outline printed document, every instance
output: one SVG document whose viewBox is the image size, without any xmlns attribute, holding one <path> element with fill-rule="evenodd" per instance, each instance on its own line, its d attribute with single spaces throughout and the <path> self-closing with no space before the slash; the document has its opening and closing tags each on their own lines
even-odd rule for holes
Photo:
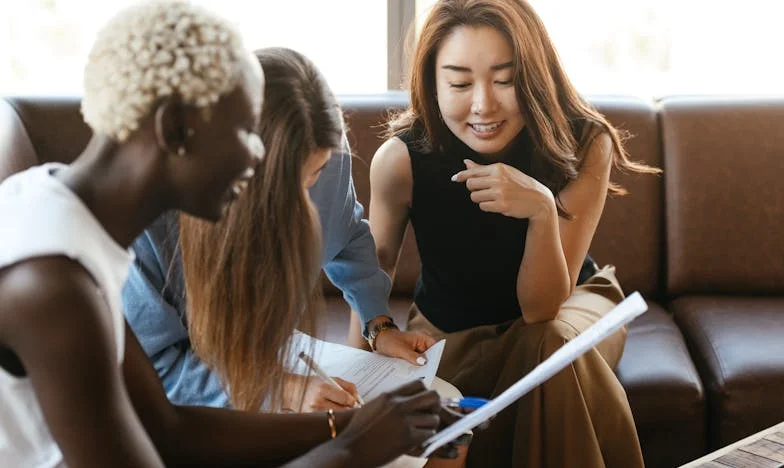
<svg viewBox="0 0 784 468">
<path fill-rule="evenodd" d="M 289 368 L 293 373 L 306 374 L 308 369 L 296 358 L 301 350 L 310 355 L 329 376 L 341 378 L 356 385 L 358 392 L 364 401 L 369 401 L 412 380 L 421 379 L 429 389 L 436 374 L 444 348 L 445 340 L 439 341 L 423 354 L 428 360 L 424 366 L 413 365 L 404 360 L 385 356 L 346 346 L 317 339 L 301 332 L 294 334 L 290 356 Z"/>
</svg>

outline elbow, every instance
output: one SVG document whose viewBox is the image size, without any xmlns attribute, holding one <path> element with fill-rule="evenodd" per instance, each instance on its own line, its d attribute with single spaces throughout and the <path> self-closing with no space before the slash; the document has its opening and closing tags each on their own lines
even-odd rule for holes
<svg viewBox="0 0 784 468">
<path fill-rule="evenodd" d="M 544 322 L 554 320 L 558 315 L 563 304 L 571 294 L 571 291 L 565 289 L 563 292 L 550 294 L 548 297 L 541 297 L 526 299 L 518 296 L 518 300 L 524 323 L 530 324 Z"/>
</svg>

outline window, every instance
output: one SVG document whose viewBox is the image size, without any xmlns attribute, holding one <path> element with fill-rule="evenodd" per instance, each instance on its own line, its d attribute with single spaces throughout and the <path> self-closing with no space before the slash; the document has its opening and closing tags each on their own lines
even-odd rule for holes
<svg viewBox="0 0 784 468">
<path fill-rule="evenodd" d="M 586 94 L 630 94 L 648 98 L 674 94 L 784 94 L 784 63 L 778 52 L 784 42 L 784 30 L 779 23 L 784 14 L 784 2 L 777 0 L 748 0 L 732 6 L 717 2 L 702 2 L 683 0 L 596 0 L 589 2 L 570 0 L 531 0 L 530 2 L 540 15 L 559 53 L 567 73 L 580 91 Z M 419 25 L 435 0 L 417 0 L 417 19 Z"/>
<path fill-rule="evenodd" d="M 284 46 L 300 51 L 313 60 L 326 77 L 335 93 L 339 94 L 380 92 L 387 89 L 387 5 L 385 0 L 291 0 L 281 1 L 259 0 L 196 0 L 234 23 L 241 31 L 249 48 Z M 0 94 L 80 94 L 81 78 L 85 61 L 98 29 L 120 8 L 132 4 L 136 0 L 0 0 Z"/>
<path fill-rule="evenodd" d="M 590 2 L 571 0 L 530 0 L 544 21 L 573 82 L 584 94 L 631 94 L 649 98 L 672 94 L 784 93 L 784 63 L 777 52 L 784 43 L 784 29 L 778 23 L 784 15 L 784 0 L 747 0 L 732 7 L 716 2 L 680 0 L 597 0 Z M 239 26 L 249 47 L 287 46 L 305 53 L 322 71 L 337 94 L 377 93 L 397 86 L 406 68 L 402 40 L 412 18 L 419 26 L 434 0 L 196 0 L 221 14 Z M 98 28 L 118 9 L 137 0 L 0 0 L 0 94 L 79 94 L 83 64 Z"/>
</svg>

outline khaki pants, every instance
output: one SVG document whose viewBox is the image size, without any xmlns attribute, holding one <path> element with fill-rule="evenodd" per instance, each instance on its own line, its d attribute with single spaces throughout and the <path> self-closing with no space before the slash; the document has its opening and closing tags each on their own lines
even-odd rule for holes
<svg viewBox="0 0 784 468">
<path fill-rule="evenodd" d="M 627 332 L 622 330 L 604 341 L 546 382 L 497 415 L 488 429 L 476 431 L 468 454 L 468 466 L 483 467 L 644 467 L 634 422 L 625 391 L 613 373 L 622 354 Z M 557 317 L 552 321 L 528 325 L 517 319 L 499 325 L 483 326 L 452 333 L 445 333 L 433 326 L 413 304 L 410 312 L 408 329 L 426 331 L 437 339 L 446 338 L 446 345 L 437 376 L 455 385 L 466 396 L 495 397 L 529 372 L 561 346 L 597 321 L 623 299 L 623 294 L 615 276 L 614 267 L 608 266 L 601 269 L 585 283 L 577 287 L 571 297 L 563 304 Z"/>
</svg>

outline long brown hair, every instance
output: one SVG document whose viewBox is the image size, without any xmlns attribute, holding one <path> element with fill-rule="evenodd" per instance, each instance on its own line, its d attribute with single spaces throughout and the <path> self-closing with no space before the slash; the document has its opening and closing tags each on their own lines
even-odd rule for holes
<svg viewBox="0 0 784 468">
<path fill-rule="evenodd" d="M 321 254 L 320 227 L 317 214 L 303 185 L 302 168 L 311 152 L 319 148 L 339 148 L 343 128 L 343 117 L 336 100 L 323 77 L 309 60 L 297 52 L 282 48 L 268 48 L 255 52 L 265 73 L 266 83 L 259 133 L 267 149 L 265 158 L 243 195 L 231 207 L 223 220 L 214 225 L 188 216 L 181 216 L 180 235 L 187 298 L 189 331 L 193 347 L 201 358 L 220 373 L 234 406 L 240 409 L 257 411 L 267 396 L 273 409 L 281 404 L 284 364 L 291 347 L 291 336 L 295 328 L 308 332 L 315 329 L 315 315 L 322 305 L 319 277 Z"/>
<path fill-rule="evenodd" d="M 535 176 L 556 194 L 578 176 L 580 151 L 599 133 L 606 132 L 612 140 L 614 165 L 617 169 L 647 173 L 659 173 L 658 169 L 630 160 L 624 146 L 621 134 L 577 92 L 564 71 L 556 51 L 542 22 L 531 6 L 525 0 L 438 0 L 425 20 L 412 57 L 409 79 L 411 104 L 408 109 L 392 118 L 387 136 L 394 136 L 417 128 L 421 129 L 421 145 L 427 149 L 442 150 L 451 137 L 451 132 L 441 118 L 436 96 L 435 61 L 443 41 L 459 26 L 479 27 L 488 26 L 500 32 L 509 42 L 513 49 L 514 83 L 518 104 L 537 150 L 534 166 Z M 610 184 L 610 193 L 625 194 L 626 190 L 615 184 Z M 558 199 L 559 215 L 568 216 Z"/>
</svg>

